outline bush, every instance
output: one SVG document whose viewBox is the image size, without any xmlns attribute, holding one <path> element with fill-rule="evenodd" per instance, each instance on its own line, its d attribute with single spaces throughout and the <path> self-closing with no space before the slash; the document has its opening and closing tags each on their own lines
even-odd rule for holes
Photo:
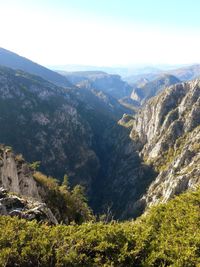
<svg viewBox="0 0 200 267">
<path fill-rule="evenodd" d="M 58 181 L 52 177 L 48 177 L 43 174 L 39 172 L 34 172 L 34 178 L 41 187 L 43 189 L 41 195 L 43 196 L 43 200 L 56 216 L 59 222 L 64 222 L 62 223 L 68 224 L 74 222 L 79 224 L 93 219 L 94 217 L 91 210 L 88 205 L 86 197 L 85 197 L 83 188 L 79 185 L 76 186 L 70 191 L 69 187 L 66 184 L 59 186 Z"/>
<path fill-rule="evenodd" d="M 190 192 L 178 197 L 166 204 L 159 205 L 153 208 L 144 216 L 134 221 L 119 223 L 114 221 L 108 224 L 100 222 L 96 223 L 89 222 L 81 225 L 72 225 L 66 226 L 62 225 L 52 226 L 48 226 L 44 224 L 39 224 L 34 221 L 30 222 L 21 219 L 2 216 L 0 218 L 0 266 L 5 266 L 9 267 L 18 266 L 41 266 L 45 267 L 78 266 L 82 267 L 99 266 L 109 267 L 136 266 L 172 266 L 182 267 L 199 266 L 200 260 L 200 189 L 195 192 Z"/>
</svg>

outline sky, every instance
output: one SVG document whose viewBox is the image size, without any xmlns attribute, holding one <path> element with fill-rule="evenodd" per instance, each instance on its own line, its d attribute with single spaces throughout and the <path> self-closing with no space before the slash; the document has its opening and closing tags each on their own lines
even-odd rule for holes
<svg viewBox="0 0 200 267">
<path fill-rule="evenodd" d="M 200 6 L 200 0 L 0 0 L 0 47 L 10 50 L 28 58 L 42 65 L 58 65 L 73 64 L 103 66 L 145 65 L 168 64 L 187 64 L 200 63 L 200 20 L 199 16 Z"/>
</svg>

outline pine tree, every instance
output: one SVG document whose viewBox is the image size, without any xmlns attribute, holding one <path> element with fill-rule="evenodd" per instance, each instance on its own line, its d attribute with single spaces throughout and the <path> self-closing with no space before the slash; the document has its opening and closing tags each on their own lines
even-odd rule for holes
<svg viewBox="0 0 200 267">
<path fill-rule="evenodd" d="M 65 174 L 63 178 L 63 181 L 62 186 L 65 187 L 66 190 L 69 190 L 70 188 L 69 183 L 69 179 L 68 175 Z"/>
</svg>

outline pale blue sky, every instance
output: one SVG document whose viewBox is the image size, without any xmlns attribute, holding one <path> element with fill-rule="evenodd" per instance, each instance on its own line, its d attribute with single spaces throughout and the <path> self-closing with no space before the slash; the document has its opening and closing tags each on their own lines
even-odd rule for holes
<svg viewBox="0 0 200 267">
<path fill-rule="evenodd" d="M 200 6 L 200 0 L 0 0 L 0 46 L 11 50 L 29 58 L 39 63 L 48 65 L 65 64 L 105 65 L 148 64 L 168 64 L 191 63 L 200 62 L 200 55 L 199 51 L 200 43 L 200 20 L 199 16 Z"/>
</svg>

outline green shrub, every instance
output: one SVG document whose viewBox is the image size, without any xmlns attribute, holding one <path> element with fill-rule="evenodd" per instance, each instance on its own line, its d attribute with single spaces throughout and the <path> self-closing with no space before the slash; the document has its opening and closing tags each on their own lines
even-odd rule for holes
<svg viewBox="0 0 200 267">
<path fill-rule="evenodd" d="M 69 188 L 66 184 L 59 186 L 58 181 L 52 177 L 48 177 L 40 172 L 34 172 L 34 178 L 37 182 L 43 189 L 43 199 L 47 205 L 57 217 L 58 221 L 67 224 L 74 222 L 79 224 L 93 219 L 94 217 L 92 214 L 92 212 L 87 203 L 87 200 L 84 194 L 84 191 L 82 187 L 78 185 L 71 190 Z"/>
<path fill-rule="evenodd" d="M 0 266 L 12 267 L 15 266 L 39 266 L 48 267 L 81 266 L 79 267 L 102 266 L 106 267 L 135 266 L 147 267 L 150 266 L 164 266 L 185 267 L 200 266 L 200 188 L 195 192 L 190 192 L 177 197 L 166 204 L 162 204 L 153 208 L 145 215 L 134 221 L 119 223 L 114 221 L 108 224 L 100 222 L 96 223 L 90 222 L 79 225 L 64 225 L 50 226 L 43 224 L 39 224 L 34 221 L 30 222 L 21 219 L 2 216 L 0 218 Z"/>
</svg>

